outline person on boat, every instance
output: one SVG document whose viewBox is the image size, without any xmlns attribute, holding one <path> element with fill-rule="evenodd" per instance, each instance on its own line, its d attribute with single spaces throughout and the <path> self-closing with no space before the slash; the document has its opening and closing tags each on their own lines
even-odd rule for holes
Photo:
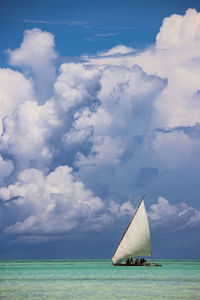
<svg viewBox="0 0 200 300">
<path fill-rule="evenodd" d="M 126 261 L 126 265 L 130 265 L 130 262 L 129 257 Z"/>
<path fill-rule="evenodd" d="M 133 258 L 130 259 L 130 264 L 133 264 Z"/>
<path fill-rule="evenodd" d="M 147 261 L 143 258 L 140 259 L 140 264 L 142 265 Z"/>
<path fill-rule="evenodd" d="M 135 260 L 135 265 L 139 265 L 139 259 L 137 257 Z"/>
</svg>

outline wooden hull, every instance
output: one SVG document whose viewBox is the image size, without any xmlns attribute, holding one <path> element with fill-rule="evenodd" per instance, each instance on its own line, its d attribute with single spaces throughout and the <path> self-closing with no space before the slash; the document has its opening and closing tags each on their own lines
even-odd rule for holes
<svg viewBox="0 0 200 300">
<path fill-rule="evenodd" d="M 132 264 L 128 265 L 124 263 L 121 263 L 113 265 L 115 266 L 119 266 L 134 267 L 145 267 L 143 266 L 147 267 L 151 267 L 162 266 L 161 264 L 151 263 L 137 264 Z"/>
</svg>

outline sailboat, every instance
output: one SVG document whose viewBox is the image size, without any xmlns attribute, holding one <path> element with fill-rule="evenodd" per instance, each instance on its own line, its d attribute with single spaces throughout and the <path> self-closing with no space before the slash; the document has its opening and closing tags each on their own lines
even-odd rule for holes
<svg viewBox="0 0 200 300">
<path fill-rule="evenodd" d="M 129 259 L 140 256 L 144 257 L 152 257 L 151 250 L 151 246 L 150 233 L 148 219 L 145 207 L 144 200 L 145 195 L 144 195 L 136 211 L 124 233 L 122 236 L 120 241 L 113 255 L 112 260 L 114 265 L 117 266 L 160 266 L 159 264 L 151 263 L 140 263 L 138 259 L 135 263 L 130 263 Z M 128 260 L 128 264 L 123 262 L 123 260 Z"/>
</svg>

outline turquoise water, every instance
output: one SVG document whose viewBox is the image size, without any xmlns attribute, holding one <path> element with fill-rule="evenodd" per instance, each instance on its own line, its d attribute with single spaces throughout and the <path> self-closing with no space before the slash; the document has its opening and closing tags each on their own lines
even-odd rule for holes
<svg viewBox="0 0 200 300">
<path fill-rule="evenodd" d="M 191 299 L 200 299 L 200 261 L 187 260 L 183 261 L 161 260 L 156 262 L 162 264 L 162 267 L 113 267 L 110 260 L 54 260 L 32 261 L 0 261 L 0 299 L 7 299 L 11 300 L 24 299 Z"/>
</svg>

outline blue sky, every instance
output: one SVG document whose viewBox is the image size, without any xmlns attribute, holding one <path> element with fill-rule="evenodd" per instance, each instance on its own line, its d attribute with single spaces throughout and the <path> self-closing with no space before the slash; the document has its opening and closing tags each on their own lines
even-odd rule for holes
<svg viewBox="0 0 200 300">
<path fill-rule="evenodd" d="M 0 259 L 51 258 L 107 258 L 111 257 L 119 240 L 143 194 L 147 195 L 145 200 L 152 236 L 152 252 L 154 258 L 199 258 L 200 240 L 198 236 L 200 223 L 199 188 L 200 165 L 199 161 L 200 139 L 200 89 L 199 80 L 200 58 L 199 52 L 200 40 L 200 1 L 70 1 L 8 1 L 0 2 L 1 41 L 0 48 L 0 191 Z"/>
<path fill-rule="evenodd" d="M 6 1 L 2 0 L 1 5 L 0 19 L 1 25 L 0 30 L 3 39 L 1 43 L 1 50 L 2 64 L 6 60 L 6 56 L 2 57 L 5 49 L 10 48 L 14 48 L 20 43 L 23 31 L 29 29 L 36 27 L 49 31 L 55 35 L 57 49 L 61 56 L 78 56 L 87 53 L 94 54 L 100 50 L 109 49 L 118 44 L 123 44 L 138 48 L 143 48 L 153 43 L 164 18 L 173 14 L 184 14 L 185 10 L 190 7 L 200 9 L 199 1 L 194 0 L 188 1 L 143 1 L 122 1 L 118 0 L 114 1 L 93 1 L 89 0 L 83 1 L 61 1 L 57 1 L 52 0 L 44 1 L 16 1 L 10 0 Z"/>
</svg>

